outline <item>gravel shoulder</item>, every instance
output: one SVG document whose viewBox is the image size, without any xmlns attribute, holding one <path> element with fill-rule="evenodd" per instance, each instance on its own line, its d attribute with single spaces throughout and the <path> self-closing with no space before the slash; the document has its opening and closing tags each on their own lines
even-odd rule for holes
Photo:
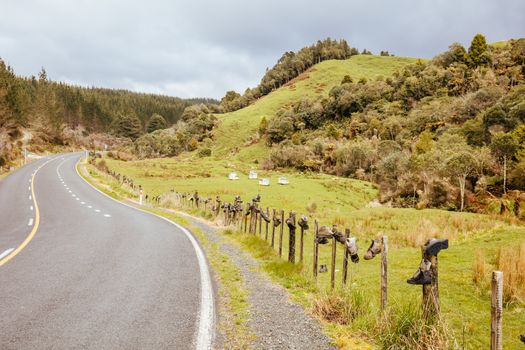
<svg viewBox="0 0 525 350">
<path fill-rule="evenodd" d="M 252 344 L 252 349 L 317 349 L 321 350 L 328 349 L 335 349 L 328 337 L 323 334 L 319 322 L 305 312 L 302 306 L 290 300 L 289 293 L 281 286 L 271 281 L 269 277 L 262 270 L 258 262 L 238 247 L 223 240 L 217 232 L 218 228 L 201 219 L 182 213 L 192 225 L 200 229 L 207 237 L 211 241 L 218 244 L 222 252 L 228 255 L 239 268 L 245 281 L 245 285 L 249 293 L 248 297 L 250 318 L 248 323 L 251 331 L 255 334 L 256 338 Z"/>
</svg>

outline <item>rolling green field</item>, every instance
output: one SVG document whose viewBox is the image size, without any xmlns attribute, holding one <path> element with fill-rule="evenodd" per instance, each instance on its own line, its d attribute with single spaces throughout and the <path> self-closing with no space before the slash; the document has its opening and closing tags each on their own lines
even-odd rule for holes
<svg viewBox="0 0 525 350">
<path fill-rule="evenodd" d="M 407 284 L 406 280 L 417 270 L 421 257 L 420 246 L 430 237 L 450 238 L 450 248 L 440 254 L 440 296 L 443 317 L 460 349 L 465 332 L 465 349 L 487 349 L 490 337 L 490 274 L 496 267 L 500 248 L 525 245 L 525 225 L 502 217 L 429 209 L 425 210 L 373 207 L 368 206 L 378 195 L 378 191 L 372 183 L 320 174 L 300 173 L 292 171 L 261 171 L 256 161 L 268 156 L 269 148 L 262 142 L 257 142 L 256 131 L 263 116 L 271 119 L 282 106 L 305 97 L 324 95 L 348 73 L 354 80 L 363 77 L 387 76 L 416 59 L 359 55 L 345 61 L 327 61 L 315 66 L 287 85 L 263 98 L 247 108 L 218 116 L 220 124 L 215 131 L 211 157 L 199 158 L 193 153 L 186 153 L 176 158 L 133 161 L 125 162 L 108 158 L 104 159 L 110 169 L 130 177 L 151 196 L 167 193 L 173 189 L 179 192 L 198 192 L 203 197 L 221 196 L 223 201 L 231 201 L 238 193 L 246 202 L 259 193 L 264 207 L 306 214 L 312 223 L 315 218 L 323 225 L 337 224 L 339 228 L 350 228 L 353 235 L 357 236 L 361 257 L 372 239 L 386 233 L 389 238 L 389 305 L 392 315 L 401 319 L 393 332 L 403 332 L 403 310 L 420 310 L 421 288 Z M 356 339 L 374 345 L 385 344 L 389 339 L 370 339 L 384 332 L 378 332 L 380 259 L 350 265 L 348 286 L 341 290 L 342 246 L 339 245 L 336 276 L 338 296 L 358 295 L 361 304 L 366 305 L 366 312 L 360 314 L 349 324 L 325 321 L 325 329 L 339 347 L 349 349 L 363 349 L 363 343 L 356 344 Z M 318 286 L 313 285 L 311 271 L 313 244 L 311 230 L 306 234 L 304 263 L 294 266 L 279 259 L 261 238 L 243 234 L 230 230 L 225 235 L 242 246 L 263 262 L 263 267 L 275 280 L 288 288 L 296 299 L 318 316 L 319 301 L 328 296 L 329 274 L 320 274 Z M 521 345 L 518 339 L 519 334 L 525 332 L 525 305 L 522 299 L 507 304 L 504 311 L 504 349 L 517 349 Z M 260 177 L 268 177 L 272 184 L 268 187 L 259 186 L 257 180 L 248 180 L 248 171 L 257 170 Z M 322 245 L 319 264 L 330 264 L 330 248 Z M 282 175 L 288 176 L 291 185 L 283 186 L 277 185 L 277 178 Z M 230 171 L 236 171 L 241 178 L 237 181 L 230 181 L 227 177 Z M 180 208 L 198 216 L 205 214 L 189 208 Z M 286 233 L 283 244 L 285 255 L 288 250 Z M 113 188 L 118 192 L 118 183 L 108 177 L 109 182 L 114 181 Z M 349 302 L 341 307 L 356 308 Z M 476 271 L 478 276 L 478 283 L 473 282 Z M 485 260 L 479 263 L 479 256 Z"/>
</svg>

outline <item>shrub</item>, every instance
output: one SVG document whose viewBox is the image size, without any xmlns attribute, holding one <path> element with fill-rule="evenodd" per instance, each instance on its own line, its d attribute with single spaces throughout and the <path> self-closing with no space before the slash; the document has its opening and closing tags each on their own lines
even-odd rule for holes
<svg viewBox="0 0 525 350">
<path fill-rule="evenodd" d="M 211 156 L 212 152 L 210 148 L 200 148 L 197 153 L 198 157 L 203 158 L 203 157 L 207 157 Z"/>
</svg>

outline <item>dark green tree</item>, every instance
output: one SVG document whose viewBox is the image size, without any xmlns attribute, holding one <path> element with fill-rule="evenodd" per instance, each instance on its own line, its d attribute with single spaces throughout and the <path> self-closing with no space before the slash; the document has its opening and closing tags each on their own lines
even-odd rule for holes
<svg viewBox="0 0 525 350">
<path fill-rule="evenodd" d="M 467 53 L 466 60 L 469 66 L 473 68 L 484 65 L 488 64 L 490 60 L 487 52 L 488 48 L 485 37 L 481 34 L 476 34 L 473 39 Z"/>
<path fill-rule="evenodd" d="M 167 123 L 165 119 L 160 115 L 158 114 L 154 114 L 150 119 L 147 126 L 147 132 L 149 133 L 153 132 L 157 130 L 165 129 L 167 127 Z"/>
<path fill-rule="evenodd" d="M 142 133 L 142 125 L 138 117 L 134 115 L 130 114 L 128 115 L 122 115 L 116 118 L 113 124 L 113 133 L 117 136 L 130 138 L 134 140 L 138 138 Z"/>
</svg>

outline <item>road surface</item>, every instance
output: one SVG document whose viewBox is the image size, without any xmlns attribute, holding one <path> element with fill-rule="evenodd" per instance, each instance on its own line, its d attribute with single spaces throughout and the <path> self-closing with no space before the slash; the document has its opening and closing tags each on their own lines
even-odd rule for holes
<svg viewBox="0 0 525 350">
<path fill-rule="evenodd" d="M 213 337 L 213 295 L 208 268 L 202 252 L 193 237 L 184 229 L 155 216 L 118 203 L 93 188 L 78 175 L 75 166 L 81 155 L 77 153 L 54 156 L 38 160 L 20 169 L 0 182 L 0 349 L 208 349 Z"/>
</svg>

